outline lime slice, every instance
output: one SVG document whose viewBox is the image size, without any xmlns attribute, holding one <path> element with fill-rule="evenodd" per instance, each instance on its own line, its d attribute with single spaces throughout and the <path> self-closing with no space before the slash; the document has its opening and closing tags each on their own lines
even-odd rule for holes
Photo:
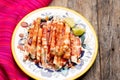
<svg viewBox="0 0 120 80">
<path fill-rule="evenodd" d="M 74 27 L 75 23 L 73 19 L 74 18 L 67 17 L 64 19 L 67 24 L 72 28 Z"/>
<path fill-rule="evenodd" d="M 74 27 L 76 28 L 72 28 L 74 35 L 79 36 L 80 36 L 85 33 L 85 29 L 83 28 L 78 28 Z"/>
</svg>

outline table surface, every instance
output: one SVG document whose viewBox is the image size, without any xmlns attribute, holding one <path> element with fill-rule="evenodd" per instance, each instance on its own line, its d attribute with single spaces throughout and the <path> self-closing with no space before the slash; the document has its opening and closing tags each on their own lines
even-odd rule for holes
<svg viewBox="0 0 120 80">
<path fill-rule="evenodd" d="M 99 46 L 98 53 L 97 57 L 94 64 L 93 65 L 89 70 L 89 71 L 84 74 L 83 76 L 78 78 L 77 80 L 120 80 L 120 0 L 53 0 L 50 6 L 61 6 L 69 8 L 74 10 L 78 12 L 84 16 L 84 17 L 88 19 L 88 20 L 93 26 L 95 30 L 98 37 Z"/>
</svg>

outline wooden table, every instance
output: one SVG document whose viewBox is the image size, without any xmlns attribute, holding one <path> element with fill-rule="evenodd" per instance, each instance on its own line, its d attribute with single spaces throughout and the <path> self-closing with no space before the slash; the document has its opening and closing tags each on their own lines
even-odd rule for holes
<svg viewBox="0 0 120 80">
<path fill-rule="evenodd" d="M 74 10 L 78 12 L 88 19 L 88 20 L 93 26 L 97 34 L 99 42 L 99 45 L 98 54 L 95 62 L 88 72 L 81 77 L 80 77 L 76 80 L 120 80 L 120 0 L 53 0 L 50 6 L 61 6 L 69 8 Z"/>
</svg>

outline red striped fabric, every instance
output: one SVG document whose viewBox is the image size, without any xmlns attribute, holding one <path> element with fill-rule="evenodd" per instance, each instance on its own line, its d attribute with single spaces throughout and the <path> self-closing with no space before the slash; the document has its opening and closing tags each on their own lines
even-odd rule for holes
<svg viewBox="0 0 120 80">
<path fill-rule="evenodd" d="M 18 67 L 15 62 L 12 55 L 11 48 L 10 43 L 11 45 L 11 39 L 13 31 L 16 25 L 25 15 L 34 10 L 38 8 L 40 8 L 48 5 L 51 1 L 52 0 L 0 0 L 0 80 L 27 80 L 30 78 L 22 72 Z"/>
</svg>

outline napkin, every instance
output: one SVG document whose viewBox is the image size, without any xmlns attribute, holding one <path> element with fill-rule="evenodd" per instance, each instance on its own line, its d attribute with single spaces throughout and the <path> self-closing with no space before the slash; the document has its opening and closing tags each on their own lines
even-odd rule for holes
<svg viewBox="0 0 120 80">
<path fill-rule="evenodd" d="M 11 48 L 11 39 L 13 31 L 14 30 L 17 23 L 27 14 L 36 9 L 47 6 L 51 1 L 52 0 L 0 0 L 0 80 L 28 80 L 30 79 L 26 74 L 22 72 L 15 62 L 12 55 Z"/>
</svg>

